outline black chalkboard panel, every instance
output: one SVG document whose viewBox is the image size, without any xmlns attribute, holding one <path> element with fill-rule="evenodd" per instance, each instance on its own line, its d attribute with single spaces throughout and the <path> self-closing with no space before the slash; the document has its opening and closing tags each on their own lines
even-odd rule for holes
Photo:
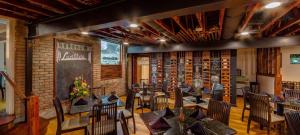
<svg viewBox="0 0 300 135">
<path fill-rule="evenodd" d="M 55 40 L 56 54 L 55 65 L 56 63 L 55 69 L 56 67 L 56 75 L 55 79 L 56 83 L 56 91 L 55 95 L 62 100 L 67 99 L 69 99 L 69 96 L 70 90 L 75 78 L 81 76 L 91 86 L 92 84 L 92 50 L 91 46 L 81 43 L 63 40 Z"/>
</svg>

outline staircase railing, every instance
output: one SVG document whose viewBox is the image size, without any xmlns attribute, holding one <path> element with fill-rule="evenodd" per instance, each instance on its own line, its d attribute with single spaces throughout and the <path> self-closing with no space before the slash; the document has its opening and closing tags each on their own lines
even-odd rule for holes
<svg viewBox="0 0 300 135">
<path fill-rule="evenodd" d="M 26 97 L 24 93 L 20 90 L 16 84 L 4 71 L 0 71 L 0 73 L 8 82 L 14 89 L 15 94 L 22 99 L 26 99 Z"/>
</svg>

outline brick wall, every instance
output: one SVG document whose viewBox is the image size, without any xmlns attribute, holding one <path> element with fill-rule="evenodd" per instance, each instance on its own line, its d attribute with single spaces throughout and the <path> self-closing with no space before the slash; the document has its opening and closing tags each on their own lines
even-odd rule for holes
<svg viewBox="0 0 300 135">
<path fill-rule="evenodd" d="M 54 38 L 67 40 L 86 43 L 92 45 L 93 49 L 93 87 L 102 86 L 106 86 L 106 93 L 109 93 L 111 91 L 116 91 L 119 96 L 125 94 L 125 60 L 122 60 L 122 78 L 112 79 L 107 79 L 105 80 L 101 79 L 101 66 L 99 62 L 100 55 L 99 52 L 99 48 L 100 42 L 95 38 L 77 35 L 60 35 L 58 36 L 49 36 L 41 37 L 37 38 L 32 41 L 33 47 L 33 93 L 39 96 L 40 106 L 41 110 L 49 108 L 53 106 L 52 102 L 54 91 L 54 74 L 55 72 L 53 60 L 55 56 L 54 55 Z M 122 58 L 124 58 L 124 52 Z"/>
<path fill-rule="evenodd" d="M 15 73 L 14 78 L 18 89 L 25 94 L 25 65 L 26 47 L 26 42 L 25 38 L 27 37 L 28 30 L 27 32 L 27 27 L 23 21 L 16 21 L 14 27 L 15 31 L 13 37 L 14 35 L 15 51 Z M 15 114 L 18 118 L 19 117 L 23 114 L 24 114 L 25 108 L 24 104 L 24 100 L 22 100 L 17 96 L 15 96 Z"/>
</svg>

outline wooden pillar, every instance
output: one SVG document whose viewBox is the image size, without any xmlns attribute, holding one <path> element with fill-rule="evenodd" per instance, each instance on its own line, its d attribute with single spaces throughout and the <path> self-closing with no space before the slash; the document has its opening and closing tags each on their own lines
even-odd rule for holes
<svg viewBox="0 0 300 135">
<path fill-rule="evenodd" d="M 32 135 L 40 135 L 40 128 L 39 111 L 39 101 L 38 96 L 30 96 L 27 101 L 27 109 L 28 107 L 27 118 L 28 118 L 27 123 L 29 127 L 29 134 Z"/>
<path fill-rule="evenodd" d="M 274 87 L 275 85 L 274 90 L 274 94 L 278 96 L 279 96 L 282 90 L 282 77 L 280 69 L 281 67 L 281 57 L 280 48 L 275 48 L 275 65 L 274 63 L 275 69 L 275 79 L 274 83 L 275 81 Z"/>
</svg>

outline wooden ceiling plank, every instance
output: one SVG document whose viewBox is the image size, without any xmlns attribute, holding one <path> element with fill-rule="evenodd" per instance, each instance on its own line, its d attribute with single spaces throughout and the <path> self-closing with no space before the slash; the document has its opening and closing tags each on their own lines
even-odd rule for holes
<svg viewBox="0 0 300 135">
<path fill-rule="evenodd" d="M 297 0 L 293 2 L 285 8 L 280 11 L 278 11 L 278 14 L 270 21 L 266 24 L 264 25 L 263 26 L 260 30 L 260 34 L 261 36 L 263 32 L 269 28 L 282 17 L 288 13 L 289 11 L 298 6 L 299 6 L 300 2 L 300 0 Z"/>
<path fill-rule="evenodd" d="M 285 36 L 288 36 L 289 35 L 300 31 L 300 23 L 299 23 L 297 28 L 293 29 L 286 33 L 285 32 Z"/>
<path fill-rule="evenodd" d="M 26 18 L 37 19 L 35 18 L 40 17 L 40 16 L 41 15 L 37 14 L 31 12 L 25 11 L 22 9 L 17 8 L 13 6 L 4 4 L 2 3 L 0 3 L 0 9 L 3 10 L 14 13 L 15 14 L 19 14 L 17 15 L 28 17 Z"/>
<path fill-rule="evenodd" d="M 24 9 L 23 10 L 38 14 L 46 16 L 48 16 L 49 18 L 50 14 L 48 13 L 43 11 L 43 10 L 30 6 L 24 2 L 20 2 L 16 0 L 0 0 L 0 3 L 15 7 L 20 9 Z"/>
<path fill-rule="evenodd" d="M 143 28 L 144 28 L 148 31 L 154 35 L 159 36 L 160 36 L 160 33 L 156 30 L 147 24 L 143 22 L 141 24 Z"/>
<path fill-rule="evenodd" d="M 59 8 L 56 6 L 53 5 L 53 3 L 52 5 L 50 1 L 40 0 L 26 0 L 32 4 L 39 6 L 41 6 L 43 8 L 56 13 L 60 14 L 64 14 L 65 12 L 63 9 Z"/>
<path fill-rule="evenodd" d="M 204 17 L 205 19 L 204 15 L 206 14 L 199 12 L 195 14 L 198 22 L 200 26 L 201 27 L 203 32 L 207 31 L 206 30 L 205 22 Z"/>
<path fill-rule="evenodd" d="M 225 8 L 224 8 L 220 10 L 219 21 L 219 33 L 218 36 L 219 34 L 218 40 L 222 39 L 221 38 L 223 26 L 225 12 Z"/>
<path fill-rule="evenodd" d="M 172 18 L 184 33 L 182 33 L 187 35 L 187 38 L 190 38 L 191 40 L 195 40 L 194 39 L 186 29 L 181 23 L 179 17 L 177 16 L 176 16 L 172 17 Z"/>
<path fill-rule="evenodd" d="M 284 25 L 280 25 L 282 26 L 271 33 L 270 32 L 270 36 L 277 36 L 275 35 L 286 29 L 294 25 L 295 24 L 296 24 L 300 23 L 300 13 L 298 16 L 290 20 L 286 23 Z"/>
<path fill-rule="evenodd" d="M 80 6 L 77 5 L 73 3 L 75 2 L 71 0 L 56 0 L 59 2 L 67 6 L 71 7 L 71 8 L 76 10 L 81 8 L 80 7 Z"/>
<path fill-rule="evenodd" d="M 0 14 L 4 16 L 10 17 L 23 20 L 27 21 L 31 20 L 31 19 L 25 16 L 17 14 L 14 13 L 9 11 L 0 9 Z"/>
<path fill-rule="evenodd" d="M 176 34 L 171 31 L 168 27 L 169 26 L 164 25 L 160 20 L 154 20 L 154 22 L 168 33 L 172 35 L 176 41 L 176 42 L 180 42 L 180 41 L 176 36 Z"/>
<path fill-rule="evenodd" d="M 256 5 L 251 6 L 246 14 L 246 16 L 241 26 L 240 31 L 241 32 L 245 30 L 245 29 L 248 25 L 248 24 L 257 10 L 261 8 L 261 4 L 259 3 L 254 4 Z"/>
</svg>

